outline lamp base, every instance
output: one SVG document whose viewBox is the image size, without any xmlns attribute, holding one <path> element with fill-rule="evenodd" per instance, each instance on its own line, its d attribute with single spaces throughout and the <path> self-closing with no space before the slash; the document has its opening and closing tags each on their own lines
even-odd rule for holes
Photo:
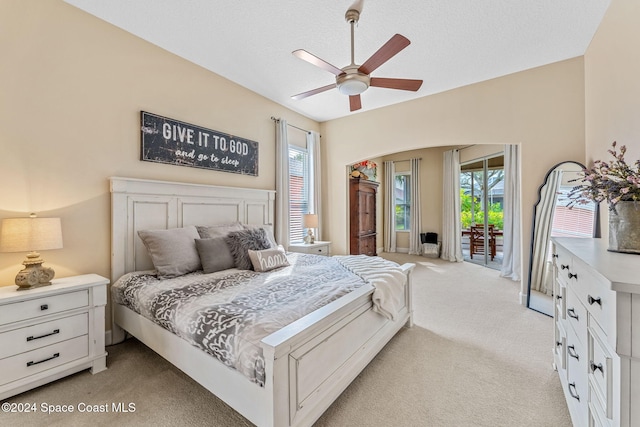
<svg viewBox="0 0 640 427">
<path fill-rule="evenodd" d="M 40 257 L 39 253 L 33 252 L 27 255 L 27 259 L 22 264 L 26 267 L 18 273 L 15 279 L 15 283 L 18 287 L 18 291 L 31 289 L 51 285 L 51 280 L 55 275 L 54 269 L 47 267 L 42 267 L 43 260 Z"/>
<path fill-rule="evenodd" d="M 315 237 L 312 230 L 310 229 L 309 228 L 307 236 L 304 237 L 303 242 L 307 244 L 311 244 L 315 243 Z"/>
</svg>

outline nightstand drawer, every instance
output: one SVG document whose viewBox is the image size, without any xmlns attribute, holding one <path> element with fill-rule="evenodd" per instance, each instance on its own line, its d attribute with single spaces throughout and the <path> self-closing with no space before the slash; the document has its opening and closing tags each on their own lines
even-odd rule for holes
<svg viewBox="0 0 640 427">
<path fill-rule="evenodd" d="M 30 326 L 5 332 L 0 335 L 0 359 L 29 351 L 80 336 L 88 333 L 88 313 L 82 313 L 76 315 L 40 323 Z"/>
<path fill-rule="evenodd" d="M 326 246 L 314 247 L 316 248 L 310 248 L 309 253 L 315 254 L 318 255 L 325 255 L 325 256 L 329 254 L 328 246 L 324 245 Z"/>
<path fill-rule="evenodd" d="M 88 356 L 88 335 L 84 335 L 73 339 L 61 342 L 0 360 L 0 384 L 6 384 L 69 362 Z"/>
<path fill-rule="evenodd" d="M 42 297 L 4 305 L 0 311 L 0 325 L 3 325 L 37 317 L 57 313 L 76 308 L 85 307 L 89 304 L 89 290 L 78 291 Z"/>
</svg>

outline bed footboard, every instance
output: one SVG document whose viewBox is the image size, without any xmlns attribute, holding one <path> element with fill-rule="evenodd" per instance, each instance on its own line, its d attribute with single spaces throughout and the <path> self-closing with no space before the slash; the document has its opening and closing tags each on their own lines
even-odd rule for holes
<svg viewBox="0 0 640 427">
<path fill-rule="evenodd" d="M 371 301 L 372 287 L 364 287 L 325 307 L 326 313 L 322 309 L 263 339 L 263 347 L 267 364 L 267 372 L 273 372 L 270 382 L 273 386 L 274 406 L 274 426 L 307 426 L 313 424 L 398 331 L 406 324 L 412 326 L 411 284 L 410 275 L 414 264 L 404 264 L 403 269 L 408 277 L 405 293 L 405 303 L 394 320 L 390 320 L 373 311 Z"/>
</svg>

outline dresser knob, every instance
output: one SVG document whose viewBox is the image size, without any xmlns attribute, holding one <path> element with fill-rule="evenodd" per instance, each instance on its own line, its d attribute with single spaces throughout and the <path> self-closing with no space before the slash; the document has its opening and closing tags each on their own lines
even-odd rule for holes
<svg viewBox="0 0 640 427">
<path fill-rule="evenodd" d="M 44 304 L 40 306 L 41 311 L 47 310 L 48 308 L 48 304 Z"/>
<path fill-rule="evenodd" d="M 561 265 L 561 269 L 564 270 L 569 268 L 569 265 Z"/>
<path fill-rule="evenodd" d="M 552 254 L 552 258 L 558 258 L 558 254 Z"/>
<path fill-rule="evenodd" d="M 576 280 L 578 276 L 576 272 L 576 274 L 572 274 L 570 271 L 568 274 L 568 277 L 569 279 L 576 278 Z"/>
<path fill-rule="evenodd" d="M 590 295 L 589 294 L 587 299 L 589 304 L 592 305 L 595 303 L 596 303 L 602 307 L 601 298 L 594 298 Z"/>
<path fill-rule="evenodd" d="M 602 364 L 594 365 L 596 364 L 592 361 L 590 361 L 590 366 L 592 373 L 595 373 L 596 370 L 600 370 L 602 374 L 603 372 L 603 368 Z"/>
<path fill-rule="evenodd" d="M 557 341 L 556 344 L 557 348 L 558 347 L 562 346 L 562 342 L 561 341 Z"/>
<path fill-rule="evenodd" d="M 556 294 L 556 299 L 559 300 L 563 299 L 562 298 L 562 295 L 558 294 L 557 296 Z"/>
</svg>

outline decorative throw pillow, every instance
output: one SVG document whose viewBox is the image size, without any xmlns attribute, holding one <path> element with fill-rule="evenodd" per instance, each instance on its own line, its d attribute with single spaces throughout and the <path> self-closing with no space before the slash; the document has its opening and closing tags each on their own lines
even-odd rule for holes
<svg viewBox="0 0 640 427">
<path fill-rule="evenodd" d="M 265 230 L 261 228 L 256 228 L 254 229 L 247 229 L 239 231 L 230 232 L 224 239 L 228 246 L 233 257 L 235 266 L 239 269 L 246 270 L 252 270 L 252 265 L 248 252 L 248 250 L 261 250 L 270 248 L 270 243 L 267 238 Z"/>
<path fill-rule="evenodd" d="M 233 257 L 223 237 L 214 237 L 216 238 L 204 239 L 196 239 L 195 242 L 204 273 L 211 273 L 232 268 L 235 266 Z"/>
<path fill-rule="evenodd" d="M 244 224 L 243 226 L 245 229 L 262 228 L 264 229 L 268 240 L 269 240 L 271 246 L 269 247 L 274 248 L 275 248 L 279 245 L 277 243 L 271 226 L 265 225 L 258 225 Z"/>
<path fill-rule="evenodd" d="M 234 223 L 224 224 L 219 225 L 203 226 L 196 226 L 198 232 L 200 236 L 200 238 L 204 239 L 218 237 L 222 237 L 226 236 L 229 232 L 236 231 L 240 231 L 244 229 L 243 225 L 239 221 Z"/>
<path fill-rule="evenodd" d="M 150 256 L 154 266 L 160 279 L 175 277 L 199 270 L 201 269 L 201 262 L 196 248 L 195 239 L 199 238 L 198 232 L 194 226 L 162 230 L 142 230 L 138 231 L 138 235 L 142 240 Z"/>
<path fill-rule="evenodd" d="M 248 251 L 254 270 L 260 272 L 265 272 L 277 268 L 290 265 L 289 263 L 283 246 L 280 245 L 276 247 L 258 251 L 250 250 Z"/>
</svg>

